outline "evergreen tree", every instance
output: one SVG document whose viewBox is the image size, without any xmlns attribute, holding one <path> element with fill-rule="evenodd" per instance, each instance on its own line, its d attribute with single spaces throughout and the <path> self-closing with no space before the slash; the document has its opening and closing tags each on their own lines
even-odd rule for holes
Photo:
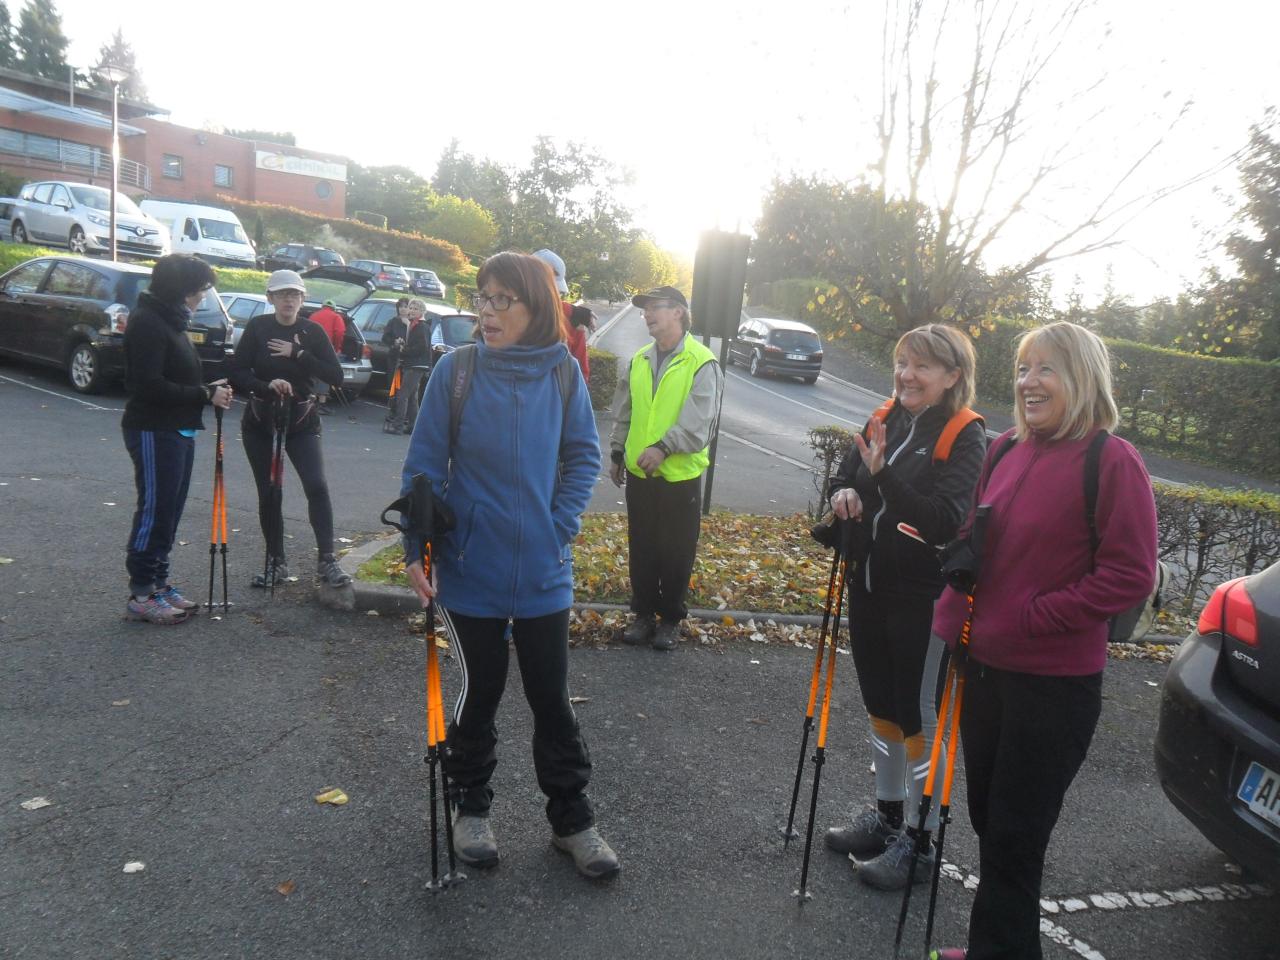
<svg viewBox="0 0 1280 960">
<path fill-rule="evenodd" d="M 17 66 L 17 58 L 14 48 L 14 36 L 12 23 L 7 4 L 0 0 L 0 67 L 7 68 L 13 68 Z"/>
<path fill-rule="evenodd" d="M 66 80 L 68 69 L 66 58 L 68 40 L 63 32 L 61 18 L 52 0 L 30 0 L 21 12 L 15 39 L 19 69 L 43 78 L 59 82 Z"/>
<path fill-rule="evenodd" d="M 101 45 L 97 61 L 90 71 L 91 85 L 96 89 L 111 92 L 111 85 L 97 72 L 104 66 L 109 64 L 124 69 L 128 75 L 120 86 L 119 95 L 125 98 L 146 101 L 147 92 L 136 62 L 136 55 L 132 47 L 123 37 L 121 28 L 117 28 L 110 43 Z"/>
</svg>

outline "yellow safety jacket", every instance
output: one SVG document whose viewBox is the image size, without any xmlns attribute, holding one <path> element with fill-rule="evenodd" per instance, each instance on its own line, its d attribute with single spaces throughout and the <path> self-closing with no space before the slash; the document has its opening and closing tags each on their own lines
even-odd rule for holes
<svg viewBox="0 0 1280 960">
<path fill-rule="evenodd" d="M 658 442 L 678 419 L 697 372 L 707 362 L 714 362 L 715 357 L 707 347 L 686 332 L 681 349 L 670 357 L 660 379 L 656 393 L 653 388 L 653 369 L 646 353 L 657 348 L 655 343 L 648 343 L 631 357 L 629 376 L 631 418 L 625 442 L 625 461 L 628 471 L 639 477 L 647 476 L 636 464 L 641 451 Z M 667 456 L 656 473 L 671 483 L 700 477 L 709 464 L 708 447 L 693 453 L 676 452 Z"/>
</svg>

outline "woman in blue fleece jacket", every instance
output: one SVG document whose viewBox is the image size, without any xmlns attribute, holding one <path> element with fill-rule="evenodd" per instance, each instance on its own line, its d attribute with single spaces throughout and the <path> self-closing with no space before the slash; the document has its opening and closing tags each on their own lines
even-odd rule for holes
<svg viewBox="0 0 1280 960">
<path fill-rule="evenodd" d="M 533 757 L 556 847 L 572 855 L 579 872 L 595 879 L 618 871 L 618 858 L 599 835 L 585 791 L 592 767 L 568 694 L 568 621 L 572 597 L 572 546 L 600 468 L 598 437 L 587 389 L 575 364 L 568 397 L 562 395 L 558 366 L 568 357 L 559 300 L 551 270 L 535 257 L 509 252 L 489 257 L 477 275 L 479 330 L 474 369 L 452 445 L 450 439 L 450 396 L 454 386 L 457 353 L 444 356 L 431 376 L 403 467 L 403 491 L 408 492 L 413 477 L 423 473 L 456 516 L 456 527 L 434 544 L 432 579 L 423 575 L 420 543 L 406 540 L 409 579 L 424 603 L 436 599 L 463 673 L 462 689 L 448 731 L 445 764 L 453 785 L 456 810 L 452 837 L 459 860 L 483 868 L 498 863 L 498 849 L 489 821 L 492 792 L 488 784 L 497 763 L 495 717 L 506 681 L 508 663 L 507 624 L 511 628 L 525 694 L 534 715 Z"/>
</svg>

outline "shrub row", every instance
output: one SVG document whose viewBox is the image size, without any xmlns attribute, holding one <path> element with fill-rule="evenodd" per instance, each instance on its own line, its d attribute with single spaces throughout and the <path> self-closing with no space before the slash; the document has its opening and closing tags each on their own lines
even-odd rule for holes
<svg viewBox="0 0 1280 960">
<path fill-rule="evenodd" d="M 261 218 L 263 229 L 263 240 L 267 247 L 290 241 L 309 242 L 326 225 L 338 236 L 358 245 L 365 257 L 415 266 L 428 266 L 446 274 L 454 281 L 469 272 L 470 263 L 460 248 L 453 243 L 419 234 L 384 229 L 354 220 L 331 218 L 290 207 L 266 203 L 248 202 L 221 195 L 217 201 L 233 210 L 244 224 L 251 237 L 257 232 L 256 224 Z"/>
<path fill-rule="evenodd" d="M 1164 594 L 1166 608 L 1185 616 L 1193 613 L 1218 584 L 1237 577 L 1250 575 L 1280 561 L 1280 496 L 1256 491 L 1225 490 L 1196 485 L 1186 486 L 1155 482 L 1153 486 L 1157 510 L 1159 558 L 1169 566 L 1169 577 Z M 810 430 L 808 436 L 815 465 L 814 488 L 820 493 L 816 504 L 810 509 L 810 519 L 817 520 L 827 509 L 822 495 L 841 458 L 847 453 L 853 436 L 841 427 L 829 426 Z"/>
<path fill-rule="evenodd" d="M 588 357 L 591 373 L 589 389 L 593 410 L 608 410 L 612 403 L 617 384 L 618 358 L 615 354 L 589 346 Z M 602 447 L 604 442 L 602 437 Z"/>
<path fill-rule="evenodd" d="M 1112 358 L 1114 394 L 1122 413 L 1118 433 L 1140 446 L 1209 462 L 1229 462 L 1233 468 L 1271 478 L 1280 473 L 1280 361 L 1266 362 L 1241 358 L 1213 358 L 1123 340 L 1107 339 Z M 847 323 L 834 326 L 822 314 L 808 311 L 808 303 L 821 282 L 806 278 L 776 281 L 768 286 L 768 303 L 783 312 L 810 320 L 829 337 L 839 337 L 864 359 L 876 365 L 891 365 L 892 341 L 864 331 L 852 331 Z M 974 343 L 977 355 L 977 389 L 981 398 L 1012 405 L 1012 373 L 1017 339 L 1033 324 L 997 317 L 988 329 L 980 329 Z M 796 307 L 806 293 L 809 299 Z"/>
</svg>

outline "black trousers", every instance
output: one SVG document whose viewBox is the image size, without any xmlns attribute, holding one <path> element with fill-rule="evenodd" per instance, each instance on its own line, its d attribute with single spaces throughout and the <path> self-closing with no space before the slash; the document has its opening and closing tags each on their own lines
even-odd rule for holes
<svg viewBox="0 0 1280 960">
<path fill-rule="evenodd" d="M 571 705 L 567 686 L 569 610 L 541 617 L 512 621 L 512 632 L 524 693 L 534 717 L 533 756 L 538 785 L 547 798 L 546 815 L 556 835 L 566 836 L 594 825 L 593 809 L 585 793 L 593 766 Z M 508 646 L 505 636 L 507 619 L 470 617 L 440 609 L 462 667 L 463 685 L 447 734 L 445 764 L 460 812 L 487 817 L 493 794 L 488 784 L 497 765 L 495 717 L 505 688 L 509 662 Z"/>
<path fill-rule="evenodd" d="M 922 703 L 931 705 L 936 718 L 936 691 L 940 681 L 937 675 L 925 677 L 924 672 L 931 634 L 933 599 L 925 596 L 893 595 L 881 592 L 869 593 L 859 580 L 848 583 L 846 594 L 850 626 L 850 640 L 861 693 L 868 715 L 895 722 L 907 738 L 923 731 Z M 930 730 L 935 725 L 930 717 Z"/>
<path fill-rule="evenodd" d="M 1070 677 L 1043 676 L 1001 671 L 971 660 L 967 663 L 961 726 L 970 819 L 979 839 L 980 880 L 970 918 L 968 960 L 1039 960 L 1042 956 L 1039 929 L 1039 904 L 1045 853 L 1066 793 L 1085 758 L 1101 711 L 1102 674 Z"/>
<path fill-rule="evenodd" d="M 631 608 L 638 616 L 659 616 L 666 622 L 677 622 L 687 615 L 686 598 L 699 538 L 701 509 L 700 477 L 672 483 L 658 477 L 643 478 L 627 473 L 626 494 L 629 537 L 629 571 L 632 591 Z"/>
<path fill-rule="evenodd" d="M 323 555 L 333 554 L 333 512 L 324 470 L 320 434 L 305 430 L 286 435 L 285 451 L 298 476 L 308 503 L 308 515 L 315 537 L 318 552 Z M 284 557 L 283 523 L 272 514 L 270 482 L 270 466 L 273 449 L 273 434 L 243 422 L 242 427 L 242 442 L 254 476 L 258 494 L 260 525 L 272 556 Z"/>
</svg>

